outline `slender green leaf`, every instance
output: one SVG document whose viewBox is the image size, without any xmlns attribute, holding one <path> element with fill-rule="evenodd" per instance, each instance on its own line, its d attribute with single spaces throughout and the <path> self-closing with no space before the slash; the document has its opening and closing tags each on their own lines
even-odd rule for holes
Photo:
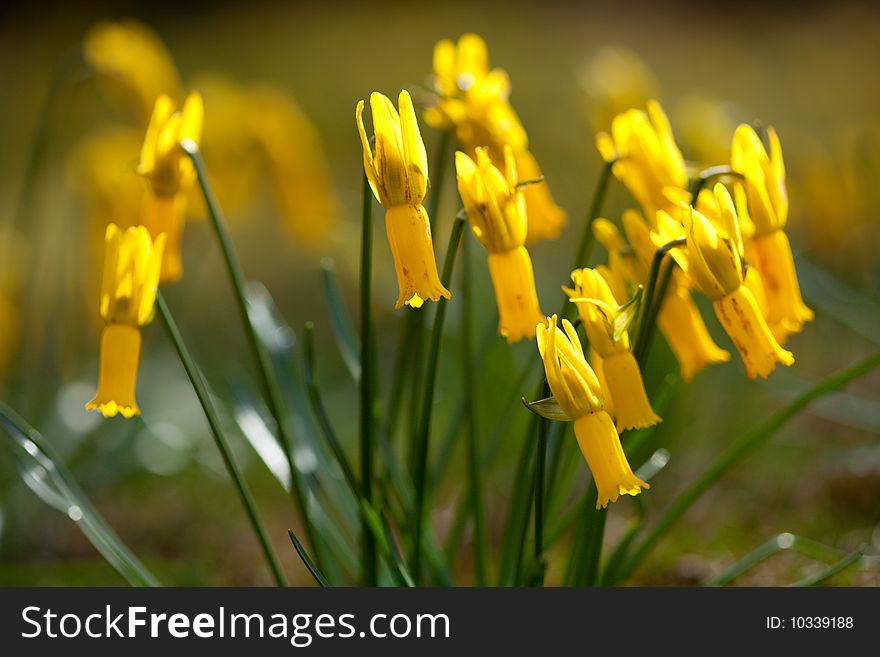
<svg viewBox="0 0 880 657">
<path fill-rule="evenodd" d="M 843 558 L 823 571 L 815 575 L 807 577 L 793 584 L 792 587 L 811 587 L 818 586 L 826 582 L 830 579 L 861 559 L 864 554 L 864 550 L 860 549 Z"/>
<path fill-rule="evenodd" d="M 715 483 L 728 468 L 739 461 L 765 442 L 799 412 L 815 400 L 870 372 L 880 364 L 880 351 L 847 369 L 826 378 L 802 394 L 754 430 L 742 436 L 736 441 L 699 477 L 676 498 L 638 546 L 622 568 L 620 576 L 625 577 L 641 562 L 654 546 L 702 494 Z"/>
<path fill-rule="evenodd" d="M 324 258 L 321 263 L 324 295 L 328 310 L 331 328 L 340 354 L 350 374 L 355 381 L 360 381 L 361 369 L 359 350 L 357 346 L 357 340 L 350 315 L 344 304 L 334 262 L 329 258 Z"/>
<path fill-rule="evenodd" d="M 133 586 L 160 586 L 158 580 L 126 546 L 101 516 L 79 486 L 49 442 L 4 402 L 0 402 L 0 421 L 5 429 L 23 481 L 39 498 L 74 521 L 85 536 L 112 567 Z"/>
<path fill-rule="evenodd" d="M 288 529 L 288 533 L 291 541 L 296 551 L 304 564 L 316 581 L 322 588 L 329 587 L 327 580 L 321 573 L 310 557 L 305 549 L 292 529 Z"/>
</svg>

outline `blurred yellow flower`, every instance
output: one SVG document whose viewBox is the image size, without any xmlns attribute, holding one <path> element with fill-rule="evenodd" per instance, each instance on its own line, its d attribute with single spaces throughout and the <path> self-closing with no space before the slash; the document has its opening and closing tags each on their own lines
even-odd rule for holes
<svg viewBox="0 0 880 657">
<path fill-rule="evenodd" d="M 615 116 L 631 108 L 645 106 L 647 102 L 657 94 L 659 85 L 652 70 L 637 53 L 627 48 L 618 46 L 601 48 L 593 54 L 580 71 L 579 79 L 582 87 L 589 100 L 588 117 L 594 132 L 607 130 Z"/>
<path fill-rule="evenodd" d="M 756 376 L 767 377 L 778 363 L 789 366 L 795 361 L 793 355 L 780 346 L 770 330 L 753 294 L 744 283 L 743 260 L 743 242 L 734 204 L 725 186 L 719 183 L 714 186 L 713 195 L 701 195 L 698 211 L 689 205 L 683 212 L 684 226 L 687 242 L 687 249 L 672 249 L 671 254 L 697 287 L 712 300 L 716 314 L 739 351 L 749 378 Z M 658 215 L 658 221 L 664 223 L 666 231 L 676 231 L 676 220 L 662 210 Z"/>
<path fill-rule="evenodd" d="M 490 69 L 487 48 L 482 38 L 475 34 L 469 33 L 461 36 L 457 44 L 449 40 L 441 40 L 436 44 L 434 52 L 434 87 L 438 97 L 435 105 L 427 109 L 424 114 L 426 122 L 433 127 L 453 131 L 457 142 L 472 158 L 476 158 L 476 147 L 486 147 L 494 164 L 500 168 L 505 166 L 504 146 L 508 146 L 512 149 L 520 180 L 538 180 L 542 178 L 541 168 L 528 147 L 528 138 L 522 123 L 509 102 L 510 82 L 507 73 L 501 69 Z M 527 241 L 556 238 L 567 220 L 567 213 L 555 203 L 546 183 L 527 186 L 523 191 L 529 219 Z"/>
<path fill-rule="evenodd" d="M 359 101 L 356 110 L 356 122 L 362 142 L 365 173 L 374 194 L 386 211 L 386 230 L 396 270 L 399 288 L 399 295 L 395 309 L 407 304 L 417 309 L 428 299 L 436 301 L 441 297 L 450 298 L 450 293 L 441 283 L 438 275 L 427 213 L 422 204 L 428 186 L 428 163 L 411 98 L 407 90 L 402 90 L 399 96 L 399 114 L 389 99 L 380 93 L 372 92 L 370 99 L 375 137 L 374 145 L 369 140 L 363 122 L 364 101 Z"/>
<path fill-rule="evenodd" d="M 168 242 L 162 262 L 161 283 L 175 282 L 182 277 L 181 244 L 186 215 L 188 196 L 195 182 L 195 172 L 192 162 L 180 146 L 182 141 L 189 140 L 198 144 L 201 137 L 204 112 L 201 96 L 195 92 L 190 92 L 180 111 L 175 111 L 175 103 L 167 96 L 163 95 L 158 98 L 143 143 L 138 171 L 148 179 L 150 191 L 146 198 L 141 222 L 155 239 L 161 234 L 166 234 Z"/>
<path fill-rule="evenodd" d="M 631 109 L 616 116 L 612 122 L 611 133 L 599 133 L 596 138 L 597 148 L 605 161 L 614 161 L 613 170 L 615 177 L 623 183 L 642 208 L 652 227 L 656 211 L 662 209 L 669 210 L 676 205 L 670 196 L 680 197 L 687 187 L 687 175 L 683 157 L 675 141 L 668 118 L 657 100 L 650 100 L 646 111 Z"/>
<path fill-rule="evenodd" d="M 512 151 L 509 146 L 505 148 L 505 169 L 503 173 L 492 164 L 487 149 L 476 148 L 477 162 L 459 150 L 455 158 L 458 188 L 473 232 L 488 251 L 488 265 L 494 288 L 499 315 L 499 333 L 511 342 L 534 337 L 536 325 L 545 319 L 538 302 L 531 259 L 524 245 L 527 231 L 526 203 L 517 185 L 517 171 Z"/>
<path fill-rule="evenodd" d="M 578 269 L 570 273 L 574 288 L 563 287 L 564 291 L 576 305 L 590 345 L 602 360 L 603 375 L 607 384 L 606 393 L 613 400 L 617 430 L 621 431 L 653 425 L 662 420 L 653 412 L 646 393 L 639 366 L 630 350 L 628 333 L 624 330 L 616 334 L 614 321 L 618 308 L 618 302 L 605 278 L 595 269 Z"/>
<path fill-rule="evenodd" d="M 585 359 L 583 350 L 576 332 L 571 323 L 563 319 L 564 334 L 559 334 L 556 314 L 537 326 L 537 341 L 549 387 L 562 411 L 573 420 L 576 438 L 593 476 L 598 492 L 596 509 L 602 508 L 617 500 L 620 495 L 636 495 L 650 486 L 633 474 L 624 454 L 617 429 L 604 407 L 603 394 L 597 377 Z"/>
<path fill-rule="evenodd" d="M 729 361 L 730 354 L 716 345 L 709 333 L 704 321 L 691 296 L 686 277 L 677 269 L 673 274 L 657 318 L 657 324 L 678 361 L 683 379 L 687 382 L 697 373 L 709 365 Z M 607 249 L 610 270 L 632 286 L 646 285 L 651 261 L 656 248 L 645 220 L 637 210 L 626 210 L 622 218 L 628 244 L 614 225 L 606 219 L 597 219 L 592 226 L 597 239 Z"/>
<path fill-rule="evenodd" d="M 338 219 L 338 209 L 331 182 L 328 163 L 324 154 L 319 134 L 310 120 L 292 98 L 269 86 L 254 86 L 247 90 L 245 99 L 248 119 L 248 131 L 262 154 L 275 199 L 285 223 L 295 238 L 313 249 L 325 248 L 334 234 Z"/>
<path fill-rule="evenodd" d="M 181 88 L 179 76 L 169 51 L 155 32 L 147 26 L 135 20 L 103 21 L 96 24 L 88 31 L 83 43 L 83 58 L 101 77 L 102 85 L 111 99 L 119 103 L 124 110 L 133 113 L 140 125 L 146 125 L 158 97 L 163 94 L 178 98 Z"/>
<path fill-rule="evenodd" d="M 100 299 L 100 313 L 105 323 L 101 336 L 100 370 L 97 392 L 94 399 L 86 405 L 86 410 L 99 410 L 106 418 L 121 414 L 128 419 L 140 413 L 135 398 L 135 388 L 141 339 L 139 327 L 151 321 L 166 237 L 162 235 L 153 240 L 144 226 L 130 227 L 123 232 L 113 223 L 106 229 L 106 253 Z"/>
<path fill-rule="evenodd" d="M 731 167 L 744 177 L 738 195 L 738 210 L 750 219 L 747 225 L 751 238 L 749 242 L 749 260 L 761 273 L 767 297 L 768 314 L 767 321 L 781 342 L 791 333 L 799 332 L 805 322 L 811 321 L 815 315 L 802 299 L 788 238 L 784 231 L 788 212 L 788 200 L 785 178 L 785 170 L 779 138 L 772 127 L 766 128 L 770 150 L 769 156 L 759 137 L 751 126 L 744 124 L 738 127 L 734 135 L 731 151 Z"/>
</svg>

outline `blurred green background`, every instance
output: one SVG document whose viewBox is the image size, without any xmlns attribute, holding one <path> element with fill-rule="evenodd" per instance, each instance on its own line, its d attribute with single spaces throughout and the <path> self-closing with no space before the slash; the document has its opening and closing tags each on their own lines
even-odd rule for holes
<svg viewBox="0 0 880 657">
<path fill-rule="evenodd" d="M 874 67 L 880 59 L 880 12 L 868 3 L 805 4 L 786 9 L 753 4 L 629 3 L 591 7 L 568 3 L 199 3 L 187 5 L 118 2 L 5 8 L 0 25 L 0 77 L 6 88 L 0 108 L 0 223 L 16 228 L 0 266 L 10 302 L 0 308 L 20 326 L 1 347 L 10 362 L 0 381 L 2 396 L 62 450 L 74 474 L 121 537 L 167 584 L 267 584 L 269 579 L 191 390 L 158 324 L 145 327 L 138 396 L 143 418 L 106 420 L 82 410 L 95 388 L 100 323 L 96 313 L 95 252 L 72 157 L 83 137 L 110 123 L 134 125 L 89 78 L 61 91 L 45 115 L 44 143 L 27 189 L 22 190 L 45 100 L 62 60 L 77 51 L 90 26 L 100 19 L 138 18 L 155 30 L 171 53 L 186 87 L 221 76 L 232 85 L 267 84 L 290 96 L 315 126 L 328 168 L 338 220 L 326 245 L 311 248 L 288 229 L 259 170 L 252 195 L 226 209 L 247 277 L 264 283 L 288 329 L 273 328 L 291 397 L 297 395 L 301 330 L 307 320 L 316 322 L 321 387 L 337 429 L 352 455 L 357 447 L 356 391 L 335 346 L 321 289 L 321 258 L 333 258 L 349 308 L 356 318 L 362 160 L 354 120 L 354 105 L 375 89 L 394 97 L 402 87 L 425 99 L 435 41 L 473 31 L 486 38 L 492 65 L 507 69 L 513 84 L 512 99 L 557 201 L 570 213 L 562 238 L 532 247 L 540 299 L 546 312 L 557 307 L 601 163 L 593 144 L 594 131 L 607 128 L 614 94 L 626 95 L 629 74 L 638 95 L 661 99 L 686 158 L 710 164 L 722 162 L 736 123 L 760 121 L 778 128 L 791 184 L 789 229 L 805 297 L 817 318 L 789 342 L 798 363 L 766 381 L 747 381 L 737 360 L 701 373 L 691 384 L 662 382 L 677 367 L 662 339 L 655 342 L 647 383 L 650 392 L 671 385 L 662 423 L 635 467 L 661 447 L 672 456 L 644 496 L 650 519 L 738 434 L 755 426 L 804 386 L 875 351 L 880 341 L 880 223 L 876 211 L 880 193 L 880 84 Z M 689 513 L 628 583 L 697 584 L 778 532 L 794 532 L 846 551 L 866 544 L 869 555 L 880 553 L 880 376 L 876 372 L 816 404 L 783 429 L 769 445 L 727 474 Z M 206 223 L 193 216 L 184 239 L 185 277 L 165 294 L 215 392 L 233 403 L 246 430 L 257 388 L 216 243 Z M 0 449 L 0 584 L 123 584 L 67 519 L 40 502 L 23 483 L 11 454 Z M 538 357 L 533 342 L 508 347 L 500 337 L 486 341 L 497 318 L 482 251 L 473 247 L 478 294 L 475 341 L 489 346 L 477 376 L 482 442 L 498 441 L 498 457 L 486 474 L 488 519 L 497 548 L 528 413 L 505 393 L 524 362 Z M 285 529 L 298 525 L 283 489 L 240 433 L 235 443 L 292 582 L 310 583 L 286 539 Z M 374 303 L 384 401 L 404 311 L 393 312 L 396 284 L 380 215 L 376 213 Z M 455 414 L 462 374 L 459 354 L 460 308 L 452 302 L 442 351 L 433 442 L 438 452 Z M 462 437 L 452 437 L 451 461 L 432 505 L 435 535 L 444 537 L 466 485 Z M 736 581 L 744 584 L 781 585 L 821 568 L 822 564 L 788 553 L 775 557 Z M 434 240 L 442 254 L 459 201 L 447 177 Z M 306 411 L 296 417 L 302 468 L 316 468 L 316 431 Z M 628 498 L 613 506 L 608 521 L 608 544 L 620 538 L 633 511 Z M 567 534 L 551 550 L 548 582 L 559 581 L 569 543 Z M 614 220 L 632 201 L 614 181 L 604 214 Z M 471 581 L 467 529 L 453 574 L 462 584 Z M 567 501 L 584 489 L 588 471 L 573 448 L 565 457 L 579 461 Z M 834 583 L 880 585 L 877 574 L 849 570 Z M 421 123 L 433 168 L 438 134 Z M 344 484 L 331 472 L 314 502 Z M 728 344 L 704 303 L 704 316 L 719 344 Z M 223 130 L 215 138 L 216 167 L 237 167 L 222 160 Z M 206 126 L 211 125 L 212 99 L 206 92 Z M 403 454 L 408 433 L 395 437 Z M 495 432 L 500 417 L 509 427 Z"/>
</svg>

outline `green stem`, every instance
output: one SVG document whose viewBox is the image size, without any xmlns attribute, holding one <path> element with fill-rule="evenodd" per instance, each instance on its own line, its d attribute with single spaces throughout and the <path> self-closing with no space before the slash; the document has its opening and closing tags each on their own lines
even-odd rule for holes
<svg viewBox="0 0 880 657">
<path fill-rule="evenodd" d="M 654 301 L 661 265 L 667 253 L 673 248 L 684 246 L 686 242 L 686 238 L 680 238 L 667 243 L 656 250 L 652 260 L 641 308 L 639 312 L 638 331 L 632 350 L 638 361 L 642 362 L 639 356 L 643 350 L 649 330 L 649 325 L 654 322 L 649 320 L 649 316 L 656 320 L 662 298 L 659 294 L 656 302 Z M 658 306 L 655 312 L 651 310 L 654 305 Z"/>
<path fill-rule="evenodd" d="M 411 335 L 412 343 L 407 347 L 411 350 L 406 354 L 411 361 L 411 399 L 410 434 L 414 437 L 418 435 L 420 418 L 418 407 L 420 400 L 417 392 L 423 383 L 424 359 L 424 312 L 408 312 L 405 321 L 404 332 Z M 435 164 L 430 190 L 426 205 L 432 236 L 439 234 L 439 221 L 440 203 L 442 199 L 442 190 L 445 182 L 447 166 L 447 154 L 452 135 L 446 130 L 440 133 L 433 160 Z M 417 469 L 417 446 L 410 442 L 409 464 L 413 472 Z"/>
<path fill-rule="evenodd" d="M 362 495 L 366 501 L 372 505 L 373 501 L 373 486 L 372 482 L 374 433 L 373 376 L 374 371 L 372 342 L 373 338 L 371 288 L 372 266 L 372 192 L 367 178 L 364 175 L 362 198 L 362 231 L 360 285 L 361 335 L 360 355 L 361 359 L 360 400 L 360 450 Z M 373 586 L 377 585 L 377 558 L 375 538 L 364 522 L 362 529 L 362 565 L 364 586 Z"/>
<path fill-rule="evenodd" d="M 647 312 L 645 316 L 644 332 L 640 337 L 640 343 L 637 345 L 638 349 L 635 356 L 643 371 L 644 370 L 650 347 L 656 327 L 656 321 L 667 293 L 672 277 L 674 270 L 677 265 L 673 262 L 668 262 L 660 274 L 657 285 L 657 291 L 654 302 L 647 308 Z"/>
<path fill-rule="evenodd" d="M 302 518 L 308 540 L 315 552 L 316 561 L 320 564 L 322 560 L 307 506 L 302 482 L 293 458 L 293 447 L 292 434 L 277 377 L 265 346 L 258 337 L 248 310 L 245 278 L 223 218 L 221 210 L 208 181 L 207 172 L 197 144 L 187 139 L 182 142 L 181 146 L 191 159 L 204 197 L 213 229 L 217 237 L 232 287 L 248 344 L 257 365 L 258 375 L 269 410 L 277 425 L 279 440 L 290 470 L 292 499 Z"/>
<path fill-rule="evenodd" d="M 502 541 L 502 547 L 498 580 L 499 587 L 516 584 L 523 547 L 522 543 L 525 537 L 533 491 L 532 466 L 533 452 L 535 445 L 533 438 L 537 428 L 538 415 L 532 414 L 527 424 L 512 488 L 512 494 Z M 544 388 L 543 382 L 534 397 L 539 399 Z"/>
<path fill-rule="evenodd" d="M 735 442 L 718 458 L 716 462 L 678 496 L 634 551 L 619 572 L 620 579 L 627 576 L 647 555 L 655 545 L 684 514 L 696 500 L 732 466 L 766 441 L 799 412 L 817 399 L 868 373 L 880 364 L 880 351 L 857 364 L 825 379 L 806 391 L 761 425 Z"/>
<path fill-rule="evenodd" d="M 157 292 L 156 299 L 156 307 L 161 320 L 184 368 L 203 410 L 227 470 L 235 485 L 254 532 L 257 537 L 272 575 L 278 586 L 286 586 L 284 575 L 280 565 L 273 551 L 267 534 L 256 508 L 252 495 L 244 478 L 234 459 L 231 449 L 221 428 L 221 423 L 203 378 L 186 346 L 161 293 Z"/>
<path fill-rule="evenodd" d="M 442 332 L 448 301 L 441 298 L 438 302 L 431 335 L 419 428 L 417 436 L 415 457 L 416 463 L 415 475 L 416 501 L 413 512 L 412 575 L 418 583 L 421 577 L 422 541 L 427 483 L 427 464 L 434 393 Z M 441 277 L 441 284 L 449 288 L 455 259 L 463 229 L 463 220 L 457 216 L 450 236 Z"/>
<path fill-rule="evenodd" d="M 539 427 L 536 464 L 535 468 L 534 505 L 534 528 L 535 572 L 535 582 L 543 586 L 545 569 L 544 558 L 544 500 L 547 440 L 549 425 L 549 420 L 540 417 Z"/>
<path fill-rule="evenodd" d="M 462 275 L 461 279 L 462 309 L 462 371 L 464 395 L 464 418 L 467 429 L 468 469 L 470 481 L 470 497 L 473 525 L 473 558 L 477 585 L 485 586 L 487 579 L 487 565 L 488 557 L 484 526 L 484 517 L 482 505 L 482 488 L 478 440 L 479 430 L 476 410 L 477 406 L 475 380 L 473 367 L 475 363 L 472 343 L 471 252 L 471 238 L 464 234 L 462 241 Z"/>
<path fill-rule="evenodd" d="M 356 498 L 360 499 L 362 492 L 361 485 L 357 478 L 332 425 L 321 397 L 315 374 L 316 368 L 314 346 L 314 325 L 309 321 L 305 326 L 303 341 L 306 388 L 315 416 L 329 446 L 342 470 L 343 475 Z"/>
</svg>

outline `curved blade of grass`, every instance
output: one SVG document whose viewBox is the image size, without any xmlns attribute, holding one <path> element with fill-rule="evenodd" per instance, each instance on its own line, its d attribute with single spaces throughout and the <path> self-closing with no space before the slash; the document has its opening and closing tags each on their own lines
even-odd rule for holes
<svg viewBox="0 0 880 657">
<path fill-rule="evenodd" d="M 160 586 L 158 580 L 126 546 L 96 510 L 48 441 L 4 402 L 0 402 L 0 421 L 6 429 L 17 461 L 22 479 L 42 500 L 74 521 L 86 537 L 110 565 L 131 585 L 149 587 Z"/>
<path fill-rule="evenodd" d="M 864 554 L 864 549 L 859 549 L 843 558 L 838 561 L 825 570 L 813 576 L 807 577 L 792 584 L 792 587 L 812 587 L 821 585 L 830 579 L 861 559 Z"/>
<path fill-rule="evenodd" d="M 620 577 L 625 577 L 641 562 L 654 546 L 704 492 L 730 467 L 765 442 L 790 420 L 813 401 L 831 392 L 868 373 L 880 364 L 880 351 L 853 366 L 823 380 L 798 397 L 762 424 L 736 441 L 698 478 L 677 497 L 634 551 L 621 570 Z"/>
<path fill-rule="evenodd" d="M 324 258 L 321 262 L 324 295 L 329 315 L 331 329 L 335 339 L 337 347 L 345 365 L 354 380 L 359 382 L 361 374 L 360 356 L 356 337 L 351 318 L 344 304 L 334 262 L 329 258 Z"/>
<path fill-rule="evenodd" d="M 312 575 L 321 588 L 325 588 L 330 586 L 326 579 L 321 573 L 308 554 L 304 547 L 295 534 L 292 529 L 288 529 L 288 534 L 295 549 L 303 563 Z"/>
<path fill-rule="evenodd" d="M 720 573 L 706 580 L 702 586 L 714 587 L 727 585 L 741 575 L 773 555 L 786 551 L 795 552 L 816 560 L 829 561 L 842 560 L 849 556 L 840 550 L 805 537 L 785 532 L 772 537 L 745 555 Z M 866 563 L 859 566 L 861 570 L 876 570 Z"/>
</svg>

